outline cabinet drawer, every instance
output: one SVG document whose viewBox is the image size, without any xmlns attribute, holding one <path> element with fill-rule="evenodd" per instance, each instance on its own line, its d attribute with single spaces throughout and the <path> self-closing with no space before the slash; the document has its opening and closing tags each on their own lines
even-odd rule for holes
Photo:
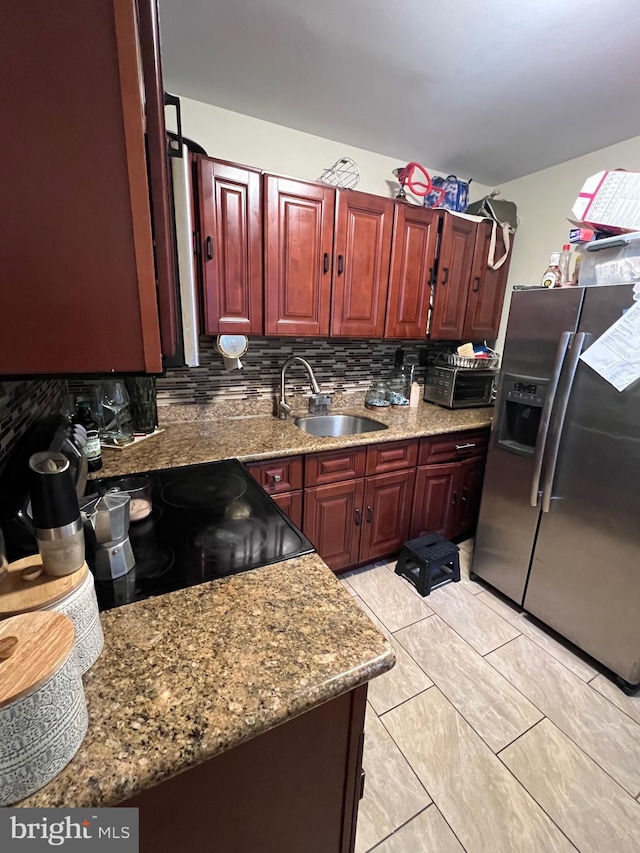
<svg viewBox="0 0 640 853">
<path fill-rule="evenodd" d="M 406 440 L 386 443 L 367 447 L 367 459 L 366 474 L 371 475 L 391 472 L 416 466 L 418 451 L 418 440 Z"/>
<path fill-rule="evenodd" d="M 348 480 L 364 476 L 366 464 L 366 448 L 352 448 L 313 455 L 307 458 L 305 469 L 305 486 L 312 486 L 321 485 Z"/>
<path fill-rule="evenodd" d="M 427 437 L 420 440 L 420 447 L 418 457 L 418 465 L 446 462 L 453 461 L 484 454 L 488 445 L 489 435 L 489 429 L 481 429 Z"/>
<path fill-rule="evenodd" d="M 285 457 L 265 462 L 250 463 L 246 466 L 253 478 L 270 494 L 276 494 L 298 490 L 302 488 L 302 456 Z"/>
</svg>

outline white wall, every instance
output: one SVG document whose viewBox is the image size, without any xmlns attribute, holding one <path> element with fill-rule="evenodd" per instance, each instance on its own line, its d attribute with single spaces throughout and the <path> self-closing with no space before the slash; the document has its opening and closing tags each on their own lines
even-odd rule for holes
<svg viewBox="0 0 640 853">
<path fill-rule="evenodd" d="M 501 187 L 502 196 L 516 203 L 520 220 L 511 264 L 501 332 L 497 348 L 502 344 L 512 289 L 513 285 L 538 285 L 548 265 L 550 252 L 561 250 L 562 246 L 568 239 L 572 206 L 586 178 L 602 170 L 621 168 L 640 172 L 640 136 L 631 139 L 534 173 L 507 183 Z"/>
<path fill-rule="evenodd" d="M 213 156 L 306 180 L 316 180 L 325 168 L 329 168 L 341 157 L 348 156 L 357 163 L 360 173 L 359 190 L 389 197 L 394 196 L 398 186 L 392 174 L 392 169 L 406 164 L 407 160 L 400 151 L 397 159 L 313 135 L 190 99 L 181 96 L 183 131 L 186 136 L 198 142 Z M 472 199 L 482 197 L 489 190 L 484 184 L 471 183 Z M 428 140 L 425 140 L 425 161 L 428 161 Z"/>
</svg>

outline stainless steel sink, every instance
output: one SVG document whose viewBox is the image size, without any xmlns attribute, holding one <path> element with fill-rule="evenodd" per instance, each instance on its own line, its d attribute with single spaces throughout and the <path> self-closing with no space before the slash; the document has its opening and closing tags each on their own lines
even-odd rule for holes
<svg viewBox="0 0 640 853">
<path fill-rule="evenodd" d="M 364 433 L 388 429 L 387 425 L 366 417 L 335 414 L 337 415 L 299 417 L 294 419 L 295 426 L 312 435 L 322 437 L 333 437 Z"/>
</svg>

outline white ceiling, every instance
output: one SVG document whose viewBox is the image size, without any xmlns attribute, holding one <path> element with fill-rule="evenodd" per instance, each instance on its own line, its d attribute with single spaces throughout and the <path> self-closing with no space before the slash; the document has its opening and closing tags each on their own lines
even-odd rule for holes
<svg viewBox="0 0 640 853">
<path fill-rule="evenodd" d="M 413 159 L 492 186 L 640 134 L 640 0 L 160 0 L 165 88 L 191 98 L 321 136 L 399 158 Z"/>
</svg>

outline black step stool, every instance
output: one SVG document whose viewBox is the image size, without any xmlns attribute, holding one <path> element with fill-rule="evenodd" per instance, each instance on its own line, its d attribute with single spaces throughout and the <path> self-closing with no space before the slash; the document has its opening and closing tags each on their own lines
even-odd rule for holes
<svg viewBox="0 0 640 853">
<path fill-rule="evenodd" d="M 456 582 L 460 580 L 459 554 L 459 547 L 438 534 L 428 534 L 409 541 L 404 544 L 397 562 L 395 573 L 406 578 L 411 581 L 422 596 L 427 596 L 435 587 L 451 581 Z"/>
</svg>

